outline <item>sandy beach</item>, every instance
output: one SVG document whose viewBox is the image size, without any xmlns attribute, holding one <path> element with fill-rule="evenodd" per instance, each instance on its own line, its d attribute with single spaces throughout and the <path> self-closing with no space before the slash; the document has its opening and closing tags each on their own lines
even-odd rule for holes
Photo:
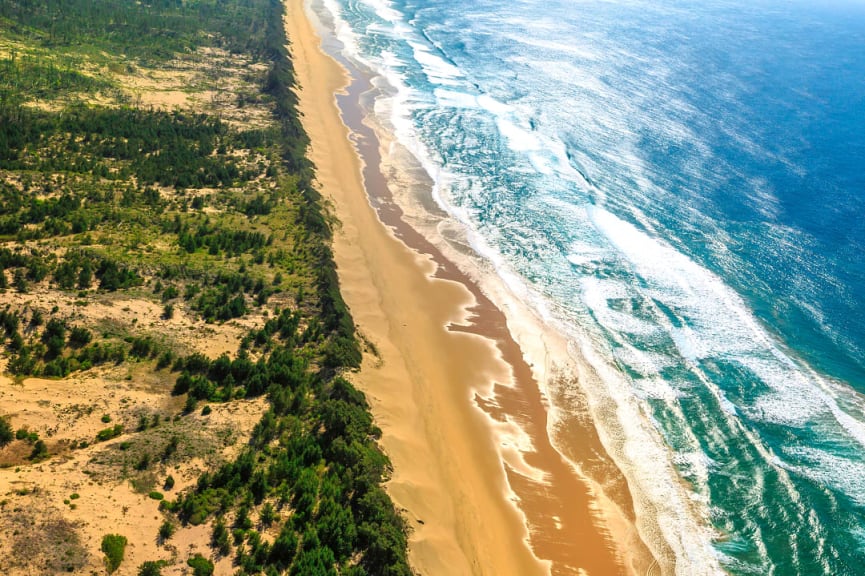
<svg viewBox="0 0 865 576">
<path fill-rule="evenodd" d="M 592 484 L 581 479 L 551 445 L 547 435 L 546 402 L 506 324 L 503 314 L 428 242 L 399 219 L 401 212 L 391 204 L 376 163 L 374 135 L 357 128 L 352 133 L 342 121 L 335 94 L 344 93 L 350 81 L 347 71 L 321 50 L 321 39 L 301 0 L 287 0 L 287 30 L 300 88 L 300 108 L 305 129 L 311 138 L 310 157 L 316 166 L 318 183 L 340 223 L 333 243 L 342 291 L 363 336 L 376 348 L 354 380 L 369 396 L 377 423 L 383 430 L 382 444 L 395 468 L 387 489 L 410 523 L 410 561 L 419 574 L 608 574 L 646 572 L 652 559 L 633 534 L 616 532 L 603 522 Z M 589 453 L 600 448 L 589 423 L 585 451 Z M 381 207 L 378 215 L 369 203 L 367 188 Z M 516 429 L 522 438 L 507 436 Z"/>
</svg>

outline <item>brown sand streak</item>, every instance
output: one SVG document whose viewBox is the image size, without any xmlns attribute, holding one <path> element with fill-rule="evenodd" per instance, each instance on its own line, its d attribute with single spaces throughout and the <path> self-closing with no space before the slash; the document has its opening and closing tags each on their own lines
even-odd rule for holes
<svg viewBox="0 0 865 576">
<path fill-rule="evenodd" d="M 351 122 L 354 140 L 368 165 L 362 165 L 333 96 L 345 93 L 349 80 L 345 70 L 321 51 L 319 38 L 304 13 L 303 0 L 287 0 L 287 27 L 299 82 L 302 121 L 311 139 L 310 157 L 316 165 L 318 182 L 342 223 L 334 247 L 343 294 L 364 334 L 377 346 L 382 362 L 365 364 L 358 382 L 370 397 L 377 423 L 384 429 L 383 444 L 396 468 L 388 487 L 393 498 L 416 523 L 410 540 L 412 565 L 423 574 L 578 574 L 615 574 L 627 572 L 606 529 L 601 524 L 592 491 L 549 443 L 545 400 L 507 326 L 505 317 L 481 291 L 422 236 L 405 224 L 378 169 L 379 157 L 374 135 L 357 121 L 360 111 L 351 109 L 352 97 L 340 101 Z M 528 464 L 544 473 L 543 485 L 502 464 L 490 421 L 478 408 L 494 419 L 515 421 L 531 437 L 533 449 L 522 455 Z M 630 551 L 627 557 L 652 561 L 648 553 Z M 506 383 L 485 399 L 491 382 Z M 587 442 L 599 443 L 593 429 L 587 430 Z M 350 87 L 352 91 L 368 89 L 361 82 Z M 369 205 L 367 190 L 379 213 Z M 519 501 L 519 511 L 508 495 Z"/>
</svg>

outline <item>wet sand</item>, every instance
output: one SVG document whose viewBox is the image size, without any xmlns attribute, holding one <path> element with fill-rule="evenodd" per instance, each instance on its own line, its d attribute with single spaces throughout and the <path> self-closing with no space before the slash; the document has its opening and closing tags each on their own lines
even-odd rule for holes
<svg viewBox="0 0 865 576">
<path fill-rule="evenodd" d="M 367 393 L 383 435 L 382 443 L 395 468 L 387 489 L 410 523 L 410 561 L 420 574 L 610 574 L 647 572 L 652 561 L 649 553 L 628 529 L 619 533 L 603 520 L 596 485 L 577 474 L 552 446 L 547 433 L 547 403 L 517 343 L 509 333 L 505 317 L 479 289 L 422 236 L 406 224 L 379 170 L 378 143 L 372 130 L 362 124 L 358 98 L 370 85 L 359 73 L 352 84 L 346 70 L 320 50 L 321 39 L 304 11 L 304 0 L 287 0 L 287 27 L 299 83 L 303 124 L 311 139 L 310 156 L 317 168 L 317 182 L 340 222 L 333 245 L 342 291 L 362 334 L 375 346 L 379 357 L 369 356 L 355 382 Z M 590 421 L 575 430 L 589 459 L 604 458 L 597 435 Z M 621 501 L 628 502 L 627 488 L 618 481 Z"/>
</svg>

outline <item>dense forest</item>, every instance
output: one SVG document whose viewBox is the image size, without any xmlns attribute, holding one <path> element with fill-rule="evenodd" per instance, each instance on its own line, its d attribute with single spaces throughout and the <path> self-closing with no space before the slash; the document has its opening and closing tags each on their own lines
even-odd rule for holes
<svg viewBox="0 0 865 576">
<path fill-rule="evenodd" d="M 59 379 L 107 365 L 143 364 L 166 383 L 166 393 L 186 399 L 181 419 L 213 404 L 266 396 L 268 408 L 237 457 L 202 475 L 192 487 L 158 503 L 163 525 L 153 537 L 169 542 L 178 526 L 209 524 L 211 555 L 183 558 L 196 575 L 211 573 L 214 562 L 230 556 L 236 574 L 349 575 L 408 575 L 406 527 L 382 486 L 389 469 L 365 397 L 343 376 L 360 365 L 361 351 L 349 311 L 341 298 L 330 246 L 331 231 L 306 153 L 307 140 L 297 114 L 293 69 L 286 46 L 281 0 L 0 0 L 0 27 L 4 43 L 0 55 L 0 291 L 7 296 L 0 312 L 0 337 L 8 375 Z M 180 312 L 210 325 L 246 319 L 250 324 L 235 353 L 212 357 L 183 348 L 168 334 L 143 326 L 122 330 L 90 325 L 58 305 L 47 309 L 26 298 L 34 294 L 58 294 L 80 309 L 118 294 L 155 303 L 167 321 Z M 230 111 L 143 105 L 116 79 L 148 66 L 171 67 L 179 57 L 207 70 L 205 55 L 213 53 L 243 64 L 240 76 L 257 92 L 233 93 L 223 86 L 210 100 L 230 102 Z M 32 463 L 53 457 L 41 439 L 0 414 L 0 449 L 15 442 L 30 442 Z M 136 431 L 113 423 L 88 443 L 117 441 L 118 450 L 135 450 Z M 107 534 L 101 545 L 110 572 L 121 564 L 127 542 L 125 535 Z M 156 453 L 139 456 L 134 468 L 156 472 L 178 447 L 175 437 Z M 267 122 L 245 124 L 234 119 L 252 104 L 268 112 Z M 153 559 L 136 568 L 140 574 L 160 574 L 166 562 Z M 217 71 L 211 79 L 219 87 L 223 80 Z M 143 418 L 138 433 L 152 426 Z"/>
</svg>

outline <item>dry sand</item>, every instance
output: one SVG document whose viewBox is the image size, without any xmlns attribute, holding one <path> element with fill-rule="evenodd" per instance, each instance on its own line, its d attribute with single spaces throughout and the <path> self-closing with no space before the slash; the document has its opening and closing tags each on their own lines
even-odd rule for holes
<svg viewBox="0 0 865 576">
<path fill-rule="evenodd" d="M 128 440 L 146 443 L 166 429 L 183 436 L 181 451 L 200 451 L 205 457 L 186 458 L 158 470 L 155 489 L 164 492 L 169 499 L 196 482 L 201 473 L 238 454 L 267 406 L 265 398 L 213 405 L 210 416 L 192 415 L 172 424 L 167 420 L 149 436 L 123 435 L 105 443 L 92 443 L 98 430 L 120 423 L 133 431 L 139 411 L 168 415 L 180 413 L 182 400 L 168 395 L 169 384 L 146 368 L 137 371 L 131 380 L 123 376 L 131 369 L 127 365 L 78 373 L 61 380 L 27 378 L 17 384 L 0 375 L 0 413 L 10 415 L 15 426 L 39 433 L 53 457 L 36 465 L 26 460 L 31 446 L 19 440 L 0 451 L 0 465 L 13 465 L 0 471 L 0 573 L 11 575 L 62 573 L 65 565 L 75 566 L 75 573 L 104 573 L 100 543 L 104 534 L 119 533 L 130 541 L 118 576 L 137 574 L 139 564 L 147 560 L 167 560 L 171 565 L 162 572 L 166 576 L 183 572 L 186 558 L 197 551 L 209 557 L 210 525 L 180 528 L 172 539 L 163 543 L 157 540 L 157 531 L 164 518 L 158 510 L 159 502 L 134 489 L 117 464 L 102 465 L 98 462 L 120 458 L 119 443 Z M 160 485 L 168 473 L 177 480 L 173 490 L 165 491 Z M 69 450 L 71 442 L 89 440 L 90 447 Z M 103 413 L 113 416 L 109 424 L 100 421 Z M 230 561 L 220 573 L 231 574 Z"/>
<path fill-rule="evenodd" d="M 400 219 L 399 210 L 375 193 L 386 227 L 369 203 L 364 184 L 374 191 L 384 184 L 359 159 L 356 143 L 371 164 L 377 163 L 370 134 L 351 134 L 341 118 L 334 94 L 344 93 L 350 80 L 345 70 L 321 50 L 321 40 L 301 0 L 287 0 L 287 29 L 299 83 L 302 120 L 311 140 L 310 157 L 316 165 L 319 185 L 341 223 L 334 246 L 342 292 L 363 335 L 375 346 L 379 358 L 368 358 L 355 381 L 369 396 L 377 424 L 384 430 L 382 444 L 395 466 L 388 490 L 411 524 L 410 562 L 422 574 L 478 574 L 507 575 L 645 572 L 653 559 L 628 528 L 613 535 L 602 520 L 596 495 L 551 446 L 546 433 L 546 404 L 519 349 L 507 331 L 504 317 L 480 291 Z M 632 544 L 633 550 L 619 550 L 614 542 Z M 597 437 L 587 437 L 585 442 L 597 445 Z M 409 249 L 400 239 L 424 253 Z M 507 434 L 516 430 L 522 437 Z"/>
</svg>

